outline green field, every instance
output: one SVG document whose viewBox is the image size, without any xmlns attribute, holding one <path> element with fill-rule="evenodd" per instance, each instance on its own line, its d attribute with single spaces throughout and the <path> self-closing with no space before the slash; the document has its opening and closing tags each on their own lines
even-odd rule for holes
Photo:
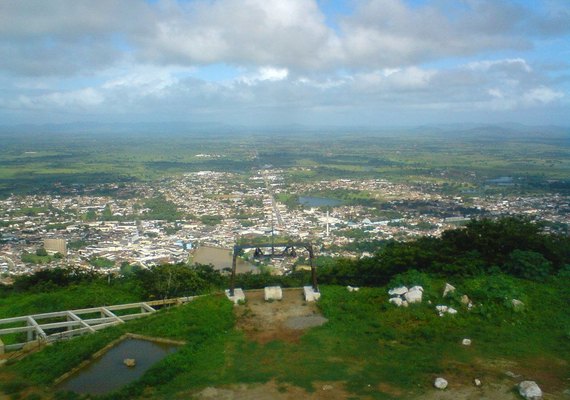
<svg viewBox="0 0 570 400">
<path fill-rule="evenodd" d="M 254 168 L 268 164 L 285 169 L 288 181 L 293 182 L 342 178 L 383 178 L 398 182 L 446 185 L 445 190 L 454 191 L 484 187 L 487 180 L 505 176 L 513 177 L 525 191 L 567 190 L 570 177 L 570 133 L 562 130 L 503 129 L 488 127 L 475 129 L 439 130 L 431 128 L 402 131 L 332 133 L 318 132 L 282 134 L 244 133 L 212 134 L 205 133 L 175 134 L 136 134 L 70 133 L 0 134 L 3 146 L 0 152 L 0 193 L 56 191 L 68 185 L 138 181 L 148 182 L 162 177 L 200 170 L 228 171 L 246 175 Z"/>
</svg>

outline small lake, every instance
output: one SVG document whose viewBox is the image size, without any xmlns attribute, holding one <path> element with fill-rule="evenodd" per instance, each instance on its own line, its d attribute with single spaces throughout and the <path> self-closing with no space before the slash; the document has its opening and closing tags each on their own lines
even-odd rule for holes
<svg viewBox="0 0 570 400">
<path fill-rule="evenodd" d="M 226 268 L 231 269 L 232 267 L 232 250 L 206 246 L 201 246 L 196 249 L 192 255 L 191 260 L 192 263 L 207 264 L 213 265 L 215 270 L 222 270 Z M 240 258 L 238 258 L 236 262 L 236 273 L 255 272 L 259 272 L 258 268 L 254 265 Z"/>
<path fill-rule="evenodd" d="M 332 207 L 341 205 L 343 201 L 336 199 L 320 197 L 304 196 L 299 196 L 299 203 L 304 206 L 311 207 Z"/>
<path fill-rule="evenodd" d="M 127 338 L 113 347 L 102 356 L 72 375 L 56 387 L 60 390 L 67 390 L 82 394 L 92 394 L 96 395 L 105 394 L 119 389 L 123 386 L 139 378 L 154 364 L 168 355 L 177 351 L 179 347 L 178 345 L 160 343 L 141 339 Z M 133 358 L 137 361 L 135 367 L 126 367 L 123 362 L 125 358 Z"/>
</svg>

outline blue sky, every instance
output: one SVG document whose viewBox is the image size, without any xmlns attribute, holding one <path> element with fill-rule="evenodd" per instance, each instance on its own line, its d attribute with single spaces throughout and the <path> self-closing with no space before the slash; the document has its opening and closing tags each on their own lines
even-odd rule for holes
<svg viewBox="0 0 570 400">
<path fill-rule="evenodd" d="M 541 125 L 570 125 L 570 3 L 566 0 L 285 0 L 121 0 L 21 0 L 0 2 L 0 124 L 92 122 L 137 122 L 186 121 L 190 124 L 206 122 L 255 126 L 301 124 L 315 126 L 384 126 L 438 123 L 492 123 L 513 122 Z"/>
</svg>

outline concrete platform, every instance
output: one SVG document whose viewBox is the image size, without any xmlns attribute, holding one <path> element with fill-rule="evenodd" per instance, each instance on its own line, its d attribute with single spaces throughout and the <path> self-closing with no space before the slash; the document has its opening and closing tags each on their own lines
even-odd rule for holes
<svg viewBox="0 0 570 400">
<path fill-rule="evenodd" d="M 313 302 L 319 300 L 321 295 L 320 292 L 315 291 L 312 286 L 304 286 L 303 289 L 304 293 L 305 301 L 309 302 Z"/>
<path fill-rule="evenodd" d="M 239 301 L 245 301 L 245 295 L 242 289 L 240 288 L 235 288 L 234 291 L 234 295 L 232 296 L 230 295 L 230 291 L 229 289 L 225 290 L 226 295 L 230 301 L 231 301 L 235 304 L 238 304 Z"/>
<path fill-rule="evenodd" d="M 280 286 L 273 286 L 271 287 L 265 287 L 264 290 L 264 295 L 265 301 L 276 300 L 282 300 L 283 295 L 282 294 L 282 290 Z"/>
</svg>

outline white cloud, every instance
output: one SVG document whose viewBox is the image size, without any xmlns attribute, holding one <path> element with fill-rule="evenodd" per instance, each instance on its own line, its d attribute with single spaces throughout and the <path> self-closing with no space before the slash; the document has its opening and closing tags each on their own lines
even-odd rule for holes
<svg viewBox="0 0 570 400">
<path fill-rule="evenodd" d="M 564 97 L 564 93 L 552 89 L 544 86 L 542 86 L 535 88 L 531 89 L 525 93 L 523 97 L 525 102 L 530 105 L 541 104 L 548 104 Z"/>
</svg>

